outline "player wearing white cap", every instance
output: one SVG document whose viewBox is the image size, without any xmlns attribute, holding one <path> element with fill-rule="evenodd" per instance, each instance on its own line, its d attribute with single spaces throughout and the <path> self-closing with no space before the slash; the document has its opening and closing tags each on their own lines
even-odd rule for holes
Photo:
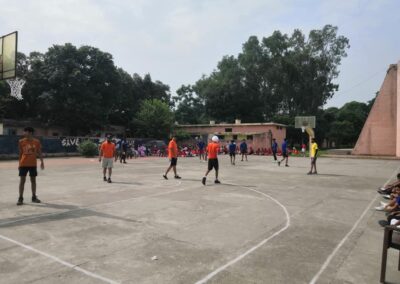
<svg viewBox="0 0 400 284">
<path fill-rule="evenodd" d="M 208 168 L 205 175 L 202 179 L 203 186 L 204 185 L 206 185 L 206 178 L 209 173 L 212 169 L 215 169 L 215 174 L 216 176 L 215 183 L 218 184 L 221 182 L 218 180 L 218 176 L 219 166 L 218 159 L 219 143 L 218 145 L 219 140 L 218 136 L 213 136 L 212 138 L 212 142 L 208 144 L 207 148 L 208 158 Z"/>
</svg>

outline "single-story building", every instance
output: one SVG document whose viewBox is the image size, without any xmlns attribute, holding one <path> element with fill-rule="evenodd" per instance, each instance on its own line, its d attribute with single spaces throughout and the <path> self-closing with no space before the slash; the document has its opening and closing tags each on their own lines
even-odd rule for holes
<svg viewBox="0 0 400 284">
<path fill-rule="evenodd" d="M 212 135 L 217 135 L 219 137 L 222 144 L 227 143 L 231 140 L 239 141 L 246 140 L 249 147 L 251 147 L 255 152 L 258 149 L 270 149 L 272 140 L 274 137 L 279 145 L 280 145 L 286 136 L 286 125 L 272 122 L 266 123 L 243 123 L 239 120 L 236 120 L 235 123 L 223 123 L 217 124 L 213 121 L 208 124 L 186 125 L 177 125 L 177 128 L 191 135 L 192 139 L 201 139 L 206 142 L 211 139 Z"/>
</svg>

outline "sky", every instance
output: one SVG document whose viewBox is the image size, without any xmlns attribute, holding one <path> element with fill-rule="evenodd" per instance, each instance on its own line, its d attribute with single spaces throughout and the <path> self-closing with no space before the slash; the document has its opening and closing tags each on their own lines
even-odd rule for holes
<svg viewBox="0 0 400 284">
<path fill-rule="evenodd" d="M 171 0 L 167 1 L 135 0 L 0 0 L 0 34 L 5 34 L 17 30 L 19 34 L 18 50 L 26 54 L 35 51 L 44 52 L 54 44 L 72 43 L 77 46 L 86 45 L 94 46 L 113 55 L 115 64 L 131 74 L 136 73 L 143 75 L 149 72 L 153 80 L 159 80 L 170 86 L 173 94 L 182 84 L 194 84 L 204 74 L 210 74 L 224 55 L 236 55 L 241 51 L 242 45 L 250 36 L 268 37 L 276 30 L 290 34 L 297 28 L 308 34 L 311 29 L 320 29 L 328 23 L 339 27 L 338 34 L 348 37 L 351 46 L 339 69 L 341 73 L 337 79 L 339 90 L 325 107 L 340 107 L 347 102 L 354 101 L 366 102 L 375 97 L 375 92 L 379 90 L 389 65 L 400 62 L 400 1 L 396 0 L 224 0 Z"/>
</svg>

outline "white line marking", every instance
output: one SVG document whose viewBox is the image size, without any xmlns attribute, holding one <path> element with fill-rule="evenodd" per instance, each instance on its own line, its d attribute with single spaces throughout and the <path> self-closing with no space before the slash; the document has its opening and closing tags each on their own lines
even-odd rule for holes
<svg viewBox="0 0 400 284">
<path fill-rule="evenodd" d="M 205 283 L 224 270 L 230 266 L 236 263 L 257 249 L 265 244 L 270 240 L 277 236 L 286 230 L 287 230 L 290 225 L 290 216 L 288 211 L 284 205 L 274 198 L 264 193 L 254 189 L 239 185 L 233 184 L 244 189 L 246 189 L 255 192 L 264 196 L 271 200 L 277 204 L 282 208 L 285 213 L 286 217 L 286 223 L 284 227 L 259 243 L 242 254 L 238 256 L 232 260 L 218 268 L 206 276 L 202 279 L 196 282 L 195 284 L 200 284 Z"/>
<path fill-rule="evenodd" d="M 0 239 L 13 243 L 26 249 L 37 253 L 41 255 L 51 259 L 63 265 L 78 271 L 87 275 L 91 277 L 99 279 L 107 283 L 114 284 L 118 284 L 119 282 L 103 277 L 97 274 L 91 272 L 72 264 L 62 260 L 54 256 L 41 251 L 30 246 L 24 244 L 12 239 L 0 234 Z M 7 222 L 0 224 L 0 226 L 3 225 L 30 220 L 43 217 L 58 215 L 86 209 L 102 205 L 106 205 L 113 204 L 130 200 L 149 197 L 153 197 L 165 195 L 176 192 L 182 191 L 185 189 L 179 189 L 177 190 L 169 191 L 155 194 L 151 195 L 136 197 L 107 203 L 97 204 L 90 206 L 74 209 L 69 211 L 59 212 L 22 219 L 14 221 Z M 177 181 L 177 186 L 181 185 L 181 181 Z"/>
<path fill-rule="evenodd" d="M 30 246 L 9 238 L 2 235 L 0 235 L 0 238 L 4 240 L 12 243 L 21 247 L 39 254 L 63 265 L 85 274 L 93 278 L 95 278 L 107 283 L 113 284 L 117 284 L 120 283 L 102 276 L 86 270 L 78 266 L 65 261 L 60 259 L 59 258 L 41 251 Z"/>
<path fill-rule="evenodd" d="M 328 266 L 333 258 L 339 250 L 358 226 L 361 221 L 369 210 L 372 205 L 376 200 L 379 195 L 377 194 L 375 197 L 369 204 L 350 230 L 339 243 L 328 257 L 320 269 L 317 273 L 312 279 L 309 283 L 310 284 L 315 284 L 316 282 Z M 388 179 L 384 185 L 385 186 L 389 183 L 398 172 L 400 168 L 399 166 L 394 172 L 390 178 Z"/>
<path fill-rule="evenodd" d="M 176 190 L 173 190 L 154 194 L 150 195 L 133 197 L 128 199 L 119 200 L 111 202 L 105 203 L 101 203 L 83 207 L 78 208 L 67 211 L 59 212 L 54 212 L 37 216 L 33 216 L 16 220 L 0 223 L 0 228 L 5 225 L 22 222 L 29 220 L 39 219 L 39 218 L 58 215 L 65 214 L 82 210 L 89 209 L 104 205 L 109 205 L 128 201 L 136 199 L 144 198 L 148 198 L 160 196 L 165 195 L 172 193 L 183 191 L 185 189 L 180 189 Z M 181 181 L 179 181 L 176 186 L 179 186 L 181 183 Z"/>
</svg>

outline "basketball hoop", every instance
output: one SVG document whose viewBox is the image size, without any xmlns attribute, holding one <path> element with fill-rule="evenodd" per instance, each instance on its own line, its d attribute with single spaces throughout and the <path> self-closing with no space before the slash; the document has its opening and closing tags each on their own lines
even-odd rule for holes
<svg viewBox="0 0 400 284">
<path fill-rule="evenodd" d="M 9 84 L 11 92 L 10 95 L 14 97 L 19 100 L 22 100 L 22 89 L 26 81 L 24 79 L 15 77 L 17 78 L 12 79 L 8 79 L 5 81 Z"/>
</svg>

